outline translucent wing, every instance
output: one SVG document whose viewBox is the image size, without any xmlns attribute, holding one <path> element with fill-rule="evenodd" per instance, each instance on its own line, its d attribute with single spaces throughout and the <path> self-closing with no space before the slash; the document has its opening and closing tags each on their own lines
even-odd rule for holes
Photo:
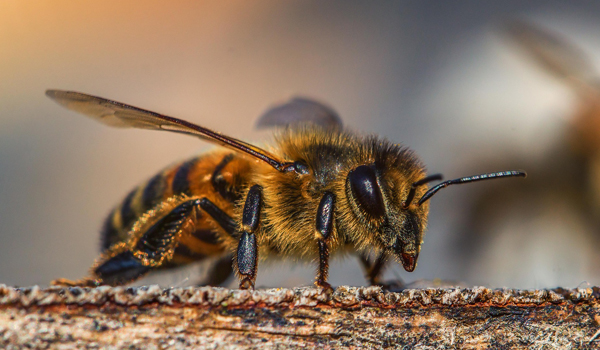
<svg viewBox="0 0 600 350">
<path fill-rule="evenodd" d="M 200 126 L 178 119 L 110 100 L 77 92 L 54 90 L 47 90 L 46 95 L 61 105 L 69 109 L 93 118 L 107 125 L 115 127 L 125 127 L 156 130 L 163 130 L 196 136 L 203 139 L 237 151 L 245 153 L 263 161 L 280 171 L 285 171 L 291 164 L 278 159 L 273 155 L 257 147 Z"/>
<path fill-rule="evenodd" d="M 506 27 L 506 32 L 511 39 L 516 43 L 539 64 L 550 73 L 561 79 L 574 78 L 584 82 L 591 83 L 596 77 L 596 72 L 584 53 L 570 42 L 559 35 L 537 26 L 531 23 L 522 21 L 512 21 Z"/>
<path fill-rule="evenodd" d="M 300 122 L 311 122 L 317 125 L 329 128 L 342 128 L 342 121 L 336 112 L 331 108 L 321 103 L 307 98 L 296 97 L 287 102 L 273 107 L 267 110 L 259 119 L 257 123 L 257 128 L 262 128 L 275 126 L 278 127 L 285 126 Z"/>
</svg>

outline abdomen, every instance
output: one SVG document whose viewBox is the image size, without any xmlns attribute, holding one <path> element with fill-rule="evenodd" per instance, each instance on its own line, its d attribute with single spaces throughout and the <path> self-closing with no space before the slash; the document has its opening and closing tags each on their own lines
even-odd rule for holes
<svg viewBox="0 0 600 350">
<path fill-rule="evenodd" d="M 114 244 L 127 241 L 129 237 L 129 231 L 134 224 L 142 215 L 158 206 L 165 200 L 174 196 L 184 195 L 197 198 L 207 198 L 227 214 L 232 216 L 235 203 L 241 196 L 240 190 L 244 185 L 252 170 L 251 163 L 241 156 L 235 153 L 220 150 L 204 154 L 173 166 L 166 169 L 131 191 L 118 206 L 111 211 L 104 224 L 101 234 L 101 251 L 107 250 Z M 176 249 L 173 264 L 179 264 L 198 260 L 207 256 L 221 254 L 224 249 L 223 243 L 226 233 L 206 213 L 202 212 L 196 221 L 195 230 L 185 241 L 180 241 Z"/>
</svg>

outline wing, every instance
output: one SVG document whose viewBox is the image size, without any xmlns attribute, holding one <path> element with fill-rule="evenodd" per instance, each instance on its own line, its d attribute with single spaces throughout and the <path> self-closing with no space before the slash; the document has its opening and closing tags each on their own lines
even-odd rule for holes
<svg viewBox="0 0 600 350">
<path fill-rule="evenodd" d="M 273 107 L 267 110 L 259 119 L 257 123 L 257 128 L 262 128 L 274 126 L 285 126 L 300 122 L 311 122 L 322 127 L 333 128 L 342 128 L 342 121 L 336 112 L 331 108 L 321 103 L 307 98 L 296 97 L 287 102 Z"/>
<path fill-rule="evenodd" d="M 557 34 L 528 22 L 520 21 L 512 21 L 506 26 L 505 30 L 506 34 L 539 64 L 550 73 L 559 78 L 564 79 L 574 78 L 584 82 L 590 83 L 595 80 L 596 72 L 584 53 L 570 42 Z"/>
<path fill-rule="evenodd" d="M 252 156 L 267 163 L 279 171 L 285 171 L 292 163 L 284 162 L 268 152 L 257 147 L 236 139 L 188 122 L 114 101 L 94 96 L 76 92 L 56 90 L 47 90 L 46 95 L 61 105 L 71 110 L 81 113 L 110 126 L 116 127 L 163 130 L 191 135 Z"/>
</svg>

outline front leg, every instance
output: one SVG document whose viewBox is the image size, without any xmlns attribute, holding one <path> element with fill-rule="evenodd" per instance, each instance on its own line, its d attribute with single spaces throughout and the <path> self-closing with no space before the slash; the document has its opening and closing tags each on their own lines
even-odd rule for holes
<svg viewBox="0 0 600 350">
<path fill-rule="evenodd" d="M 328 275 L 329 246 L 328 245 L 330 236 L 333 229 L 333 217 L 335 201 L 334 193 L 326 192 L 320 202 L 317 210 L 316 219 L 316 224 L 315 237 L 317 240 L 319 252 L 319 268 L 315 283 L 319 287 L 329 290 L 333 289 L 327 281 Z"/>
<path fill-rule="evenodd" d="M 375 285 L 380 286 L 384 289 L 390 291 L 398 292 L 404 290 L 407 286 L 399 279 L 395 280 L 386 282 L 382 281 L 381 276 L 382 275 L 387 263 L 388 257 L 386 253 L 381 253 L 372 260 L 367 253 L 362 253 L 360 256 L 360 260 L 364 269 L 366 276 L 369 281 L 371 285 Z"/>
<path fill-rule="evenodd" d="M 255 185 L 250 188 L 247 196 L 243 210 L 242 221 L 242 231 L 237 250 L 237 269 L 240 276 L 240 289 L 253 289 L 255 284 L 257 268 L 258 253 L 257 248 L 256 232 L 259 224 L 259 216 L 262 205 L 262 189 L 260 185 Z"/>
</svg>

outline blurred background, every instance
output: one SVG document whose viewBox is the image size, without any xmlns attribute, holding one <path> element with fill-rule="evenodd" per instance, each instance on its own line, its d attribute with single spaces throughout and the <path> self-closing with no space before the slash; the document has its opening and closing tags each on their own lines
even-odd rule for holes
<svg viewBox="0 0 600 350">
<path fill-rule="evenodd" d="M 24 286 L 35 284 L 45 285 L 57 277 L 76 278 L 84 276 L 98 254 L 100 226 L 108 212 L 132 188 L 166 166 L 212 148 L 209 144 L 176 134 L 110 129 L 58 106 L 43 95 L 47 88 L 68 89 L 101 96 L 191 121 L 235 137 L 258 143 L 268 141 L 270 133 L 253 129 L 255 120 L 268 106 L 297 94 L 316 98 L 334 106 L 350 129 L 379 134 L 413 148 L 432 173 L 441 172 L 448 178 L 508 169 L 527 169 L 530 177 L 447 188 L 432 199 L 429 226 L 416 271 L 408 274 L 395 262 L 386 272 L 386 279 L 401 278 L 406 281 L 443 279 L 493 287 L 536 288 L 600 283 L 600 234 L 595 195 L 600 192 L 592 169 L 600 169 L 592 145 L 573 146 L 574 130 L 591 130 L 593 122 L 577 117 L 595 103 L 593 79 L 578 79 L 579 85 L 546 69 L 502 32 L 505 21 L 518 18 L 558 35 L 593 67 L 600 67 L 600 3 L 579 1 L 503 1 L 499 2 L 375 1 L 232 1 L 118 2 L 28 1 L 4 0 L 0 4 L 0 283 Z M 292 286 L 312 284 L 316 266 L 292 263 L 259 266 L 257 286 Z M 359 265 L 352 256 L 333 261 L 329 281 L 334 285 L 367 285 Z M 141 282 L 178 286 L 192 284 L 202 267 L 192 266 L 174 273 L 151 277 Z"/>
</svg>

